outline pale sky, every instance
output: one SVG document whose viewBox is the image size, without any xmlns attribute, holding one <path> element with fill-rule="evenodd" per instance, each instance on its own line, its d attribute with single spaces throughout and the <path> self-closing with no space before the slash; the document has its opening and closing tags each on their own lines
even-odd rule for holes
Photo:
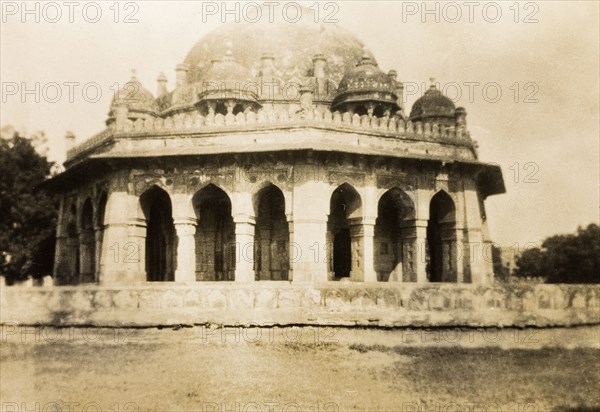
<svg viewBox="0 0 600 412">
<path fill-rule="evenodd" d="M 433 76 L 452 98 L 461 93 L 455 104 L 467 108 L 470 135 L 478 141 L 480 160 L 498 163 L 503 170 L 507 193 L 487 198 L 486 205 L 492 239 L 502 245 L 537 243 L 551 234 L 573 232 L 576 227 L 599 221 L 599 42 L 599 2 L 544 1 L 536 2 L 481 2 L 427 3 L 428 15 L 420 2 L 369 2 L 323 2 L 318 4 L 321 23 L 328 15 L 353 33 L 372 51 L 383 70 L 396 69 L 400 80 L 409 88 L 417 84 L 427 84 Z M 200 2 L 138 2 L 120 3 L 118 17 L 113 2 L 87 4 L 77 2 L 70 22 L 69 7 L 59 1 L 61 16 L 57 17 L 57 10 L 38 3 L 40 21 L 36 22 L 35 3 L 29 3 L 30 14 L 24 14 L 20 2 L 2 2 L 1 49 L 1 78 L 2 82 L 1 125 L 11 125 L 27 133 L 43 130 L 50 140 L 50 159 L 64 161 L 64 134 L 72 130 L 80 142 L 102 130 L 112 96 L 112 85 L 127 82 L 133 67 L 146 88 L 155 93 L 157 75 L 162 71 L 169 77 L 168 89 L 174 86 L 174 68 L 202 36 L 222 24 L 220 11 L 209 17 Z M 85 101 L 81 87 L 91 83 L 99 84 L 103 96 L 93 103 L 94 89 L 88 89 Z M 35 83 L 39 83 L 39 102 L 34 93 L 22 94 L 23 89 L 35 90 Z M 284 1 L 274 8 L 274 18 L 281 18 Z M 407 97 L 407 108 L 419 97 L 420 92 Z M 93 22 L 97 9 L 103 12 L 98 22 Z M 60 86 L 61 95 L 57 97 L 53 81 Z M 69 87 L 74 90 L 73 103 L 69 96 Z M 127 15 L 138 22 L 125 23 Z"/>
</svg>

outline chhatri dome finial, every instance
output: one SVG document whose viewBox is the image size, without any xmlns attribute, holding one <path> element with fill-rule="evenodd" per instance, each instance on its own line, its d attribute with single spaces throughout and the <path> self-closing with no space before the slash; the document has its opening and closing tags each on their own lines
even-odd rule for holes
<svg viewBox="0 0 600 412">
<path fill-rule="evenodd" d="M 361 59 L 357 66 L 368 64 L 369 65 L 373 65 L 377 66 L 377 64 L 371 56 L 370 52 L 366 46 L 363 46 Z"/>
<path fill-rule="evenodd" d="M 229 58 L 232 58 L 233 55 L 232 50 L 232 42 L 228 40 L 228 41 L 225 42 L 226 52 L 225 51 L 225 56 Z"/>
<path fill-rule="evenodd" d="M 137 69 L 133 68 L 131 70 L 131 78 L 132 80 L 136 80 L 137 79 L 136 74 L 136 70 Z"/>
<path fill-rule="evenodd" d="M 369 51 L 366 46 L 363 46 L 362 49 L 362 58 L 370 58 L 370 54 Z"/>
<path fill-rule="evenodd" d="M 431 77 L 429 78 L 430 82 L 430 89 L 436 89 L 436 85 L 435 84 L 436 80 L 435 77 Z"/>
</svg>

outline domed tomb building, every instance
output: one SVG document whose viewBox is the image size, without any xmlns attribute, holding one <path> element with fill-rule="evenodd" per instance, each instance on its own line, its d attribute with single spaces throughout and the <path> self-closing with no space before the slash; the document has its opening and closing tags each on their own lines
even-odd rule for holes
<svg viewBox="0 0 600 412">
<path fill-rule="evenodd" d="M 315 282 L 346 280 L 357 282 L 427 282 L 488 283 L 493 277 L 489 236 L 484 199 L 505 191 L 500 167 L 478 162 L 475 145 L 466 128 L 466 113 L 433 86 L 413 106 L 408 117 L 404 114 L 402 85 L 393 69 L 386 73 L 360 41 L 335 25 L 295 24 L 228 24 L 200 39 L 176 70 L 176 85 L 169 91 L 165 75 L 158 76 L 156 96 L 143 86 L 134 75 L 116 95 L 110 107 L 105 130 L 69 150 L 65 170 L 46 184 L 61 196 L 56 248 L 55 281 L 59 284 L 135 285 L 150 282 L 249 282 L 272 281 Z"/>
</svg>

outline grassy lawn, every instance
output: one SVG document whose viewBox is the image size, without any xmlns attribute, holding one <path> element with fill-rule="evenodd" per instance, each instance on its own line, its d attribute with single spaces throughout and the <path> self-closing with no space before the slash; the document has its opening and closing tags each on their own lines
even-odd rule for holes
<svg viewBox="0 0 600 412">
<path fill-rule="evenodd" d="M 194 328 L 175 330 L 64 329 L 40 332 L 40 328 L 3 336 L 0 352 L 0 392 L 2 411 L 31 410 L 53 410 L 123 411 L 147 410 L 208 411 L 334 411 L 357 410 L 400 411 L 508 411 L 591 410 L 600 409 L 600 351 L 595 343 L 599 328 L 545 330 L 533 346 L 507 337 L 503 341 L 449 340 L 438 342 L 401 337 L 402 331 L 355 329 L 323 329 L 317 337 L 314 329 L 256 329 L 243 331 L 201 330 Z"/>
</svg>

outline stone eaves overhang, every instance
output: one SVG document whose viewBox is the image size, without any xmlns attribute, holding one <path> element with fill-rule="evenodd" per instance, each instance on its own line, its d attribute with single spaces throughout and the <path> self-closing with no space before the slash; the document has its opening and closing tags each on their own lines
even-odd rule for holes
<svg viewBox="0 0 600 412">
<path fill-rule="evenodd" d="M 478 161 L 474 155 L 471 141 L 424 141 L 421 135 L 412 139 L 410 135 L 402 139 L 371 132 L 361 132 L 327 128 L 287 127 L 276 126 L 246 131 L 222 131 L 210 133 L 186 133 L 176 132 L 136 133 L 132 132 L 111 134 L 99 144 L 66 161 L 67 170 L 44 183 L 42 187 L 60 192 L 91 178 L 124 167 L 136 159 L 241 155 L 261 153 L 299 153 L 303 152 L 340 153 L 362 156 L 406 159 L 414 162 L 435 163 L 443 165 L 454 165 L 475 176 L 483 197 L 506 192 L 500 166 Z M 286 134 L 285 143 L 278 141 L 282 133 Z"/>
<path fill-rule="evenodd" d="M 147 159 L 191 158 L 207 156 L 248 155 L 255 153 L 321 153 L 334 152 L 368 156 L 386 157 L 390 159 L 399 158 L 418 163 L 426 163 L 449 166 L 453 165 L 474 176 L 479 190 L 484 199 L 489 196 L 506 192 L 500 166 L 496 164 L 489 164 L 473 160 L 452 160 L 422 155 L 399 155 L 388 153 L 358 153 L 338 147 L 328 148 L 284 148 L 280 146 L 269 148 L 263 147 L 262 150 L 246 151 L 242 149 L 233 147 L 227 152 L 212 150 L 193 153 L 189 150 L 169 151 L 140 151 L 128 153 L 117 153 L 109 152 L 92 155 L 72 166 L 64 172 L 42 183 L 39 188 L 59 193 L 84 184 L 88 181 L 100 178 L 110 172 L 126 167 L 136 160 Z"/>
</svg>

